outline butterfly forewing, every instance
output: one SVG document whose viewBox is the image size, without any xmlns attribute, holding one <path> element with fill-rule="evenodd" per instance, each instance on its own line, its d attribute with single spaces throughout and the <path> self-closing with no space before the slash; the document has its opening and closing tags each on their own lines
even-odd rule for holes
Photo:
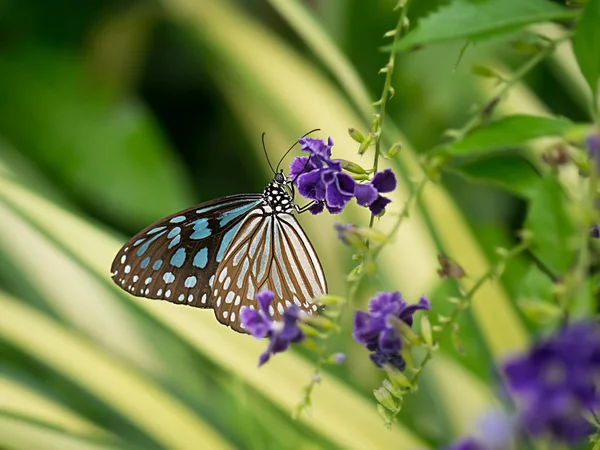
<svg viewBox="0 0 600 450">
<path fill-rule="evenodd" d="M 212 307 L 211 285 L 216 271 L 245 216 L 262 202 L 262 195 L 257 194 L 231 196 L 201 204 L 172 215 L 148 227 L 137 234 L 121 249 L 114 260 L 111 268 L 112 278 L 118 286 L 136 296 L 158 299 L 204 308 Z"/>
<path fill-rule="evenodd" d="M 247 215 L 238 229 L 232 243 L 218 267 L 212 288 L 213 306 L 217 319 L 237 331 L 244 332 L 240 319 L 240 310 L 242 306 L 256 308 L 255 293 L 268 289 L 275 293 L 275 300 L 271 303 L 270 312 L 275 320 L 280 320 L 284 309 L 294 304 L 311 315 L 318 308 L 311 300 L 328 292 L 322 267 L 310 242 L 295 218 L 290 213 L 268 214 L 261 208 L 257 208 Z"/>
</svg>

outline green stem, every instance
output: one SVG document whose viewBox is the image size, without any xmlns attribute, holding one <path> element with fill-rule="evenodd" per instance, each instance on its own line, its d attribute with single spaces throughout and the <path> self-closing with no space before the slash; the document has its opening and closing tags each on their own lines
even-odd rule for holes
<svg viewBox="0 0 600 450">
<path fill-rule="evenodd" d="M 395 67 L 396 55 L 396 51 L 390 51 L 389 59 L 385 67 L 386 73 L 383 90 L 381 97 L 374 105 L 379 105 L 377 130 L 375 134 L 375 152 L 373 162 L 373 173 L 377 172 L 381 147 L 383 124 L 386 114 L 386 106 L 392 87 L 392 80 Z M 401 8 L 400 16 L 395 28 L 393 38 L 392 48 L 395 48 L 397 43 L 407 29 L 404 25 L 406 21 L 410 0 L 407 0 Z M 371 215 L 368 227 L 373 228 L 375 216 Z"/>
<path fill-rule="evenodd" d="M 506 263 L 506 262 L 520 254 L 528 248 L 530 244 L 529 240 L 524 240 L 503 255 L 498 262 L 487 270 L 463 296 L 463 301 L 456 305 L 449 317 L 435 333 L 438 337 L 427 350 L 427 353 L 419 365 L 414 369 L 411 377 L 409 379 L 412 386 L 416 385 L 424 368 L 430 361 L 433 355 L 433 351 L 438 345 L 440 336 L 445 333 L 456 320 L 461 311 L 469 307 L 471 301 L 477 291 L 490 279 L 496 276 L 500 270 Z M 398 403 L 398 409 L 392 413 L 391 420 L 395 419 L 402 409 L 404 397 Z"/>
<path fill-rule="evenodd" d="M 571 34 L 567 34 L 554 41 L 548 41 L 548 44 L 530 59 L 526 62 L 507 80 L 493 97 L 492 100 L 487 103 L 476 112 L 474 116 L 469 119 L 462 128 L 459 129 L 453 137 L 453 141 L 460 141 L 476 128 L 481 125 L 489 113 L 502 98 L 506 96 L 510 89 L 539 64 L 555 51 L 558 44 L 571 38 Z"/>
</svg>

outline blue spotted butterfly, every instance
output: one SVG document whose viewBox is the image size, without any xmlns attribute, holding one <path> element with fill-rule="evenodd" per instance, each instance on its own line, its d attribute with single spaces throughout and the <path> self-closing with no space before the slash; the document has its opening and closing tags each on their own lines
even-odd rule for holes
<svg viewBox="0 0 600 450">
<path fill-rule="evenodd" d="M 275 300 L 271 303 L 270 312 L 275 320 L 281 320 L 284 309 L 294 303 L 310 315 L 318 310 L 312 299 L 327 293 L 327 284 L 321 264 L 313 247 L 293 214 L 302 211 L 294 202 L 294 185 L 281 171 L 277 173 L 261 194 L 232 195 L 200 204 L 169 216 L 142 230 L 126 243 L 114 259 L 111 269 L 112 278 L 119 287 L 136 296 L 169 301 L 201 308 L 213 308 L 216 318 L 222 323 L 239 332 L 246 332 L 240 320 L 240 307 L 256 308 L 255 294 L 266 289 L 275 292 Z"/>
</svg>

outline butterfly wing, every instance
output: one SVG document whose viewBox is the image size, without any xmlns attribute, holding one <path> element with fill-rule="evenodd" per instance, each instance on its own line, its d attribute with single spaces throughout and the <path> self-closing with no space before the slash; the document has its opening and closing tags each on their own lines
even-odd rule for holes
<svg viewBox="0 0 600 450">
<path fill-rule="evenodd" d="M 112 263 L 111 272 L 113 280 L 119 287 L 136 296 L 162 300 L 204 308 L 212 307 L 211 285 L 215 279 L 215 273 L 245 216 L 263 202 L 261 194 L 245 194 L 226 197 L 201 204 L 171 215 L 149 226 L 130 239 L 119 252 Z"/>
<path fill-rule="evenodd" d="M 316 312 L 317 306 L 311 303 L 312 299 L 328 292 L 323 269 L 315 251 L 306 235 L 293 215 L 288 213 L 266 215 L 262 208 L 257 208 L 245 216 L 215 273 L 215 281 L 212 287 L 213 306 L 216 317 L 222 323 L 240 332 L 245 332 L 239 319 L 241 306 L 256 308 L 255 294 L 266 289 L 275 292 L 275 298 L 271 306 L 271 315 L 279 321 L 285 308 L 295 304 L 307 313 L 312 314 Z"/>
</svg>

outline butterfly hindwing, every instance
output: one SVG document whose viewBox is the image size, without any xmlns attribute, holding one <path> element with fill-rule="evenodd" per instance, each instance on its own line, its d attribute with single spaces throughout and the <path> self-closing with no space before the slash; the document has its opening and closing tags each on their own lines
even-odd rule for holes
<svg viewBox="0 0 600 450">
<path fill-rule="evenodd" d="M 180 303 L 202 308 L 208 308 L 213 306 L 210 283 L 215 281 L 215 273 L 244 217 L 262 202 L 262 197 L 259 193 L 248 195 L 235 195 L 197 205 L 167 217 L 149 226 L 130 239 L 119 252 L 113 262 L 111 269 L 113 279 L 118 286 L 136 296 L 167 300 L 174 303 Z"/>
<path fill-rule="evenodd" d="M 323 270 L 316 253 L 306 235 L 291 213 L 267 214 L 261 208 L 257 208 L 245 216 L 234 238 L 217 269 L 212 290 L 214 312 L 219 321 L 239 332 L 245 332 L 239 320 L 241 306 L 256 308 L 255 294 L 268 289 L 275 293 L 275 298 L 270 308 L 274 320 L 280 320 L 284 309 L 294 304 L 309 314 L 314 314 L 317 308 L 311 300 L 328 292 Z"/>
</svg>

